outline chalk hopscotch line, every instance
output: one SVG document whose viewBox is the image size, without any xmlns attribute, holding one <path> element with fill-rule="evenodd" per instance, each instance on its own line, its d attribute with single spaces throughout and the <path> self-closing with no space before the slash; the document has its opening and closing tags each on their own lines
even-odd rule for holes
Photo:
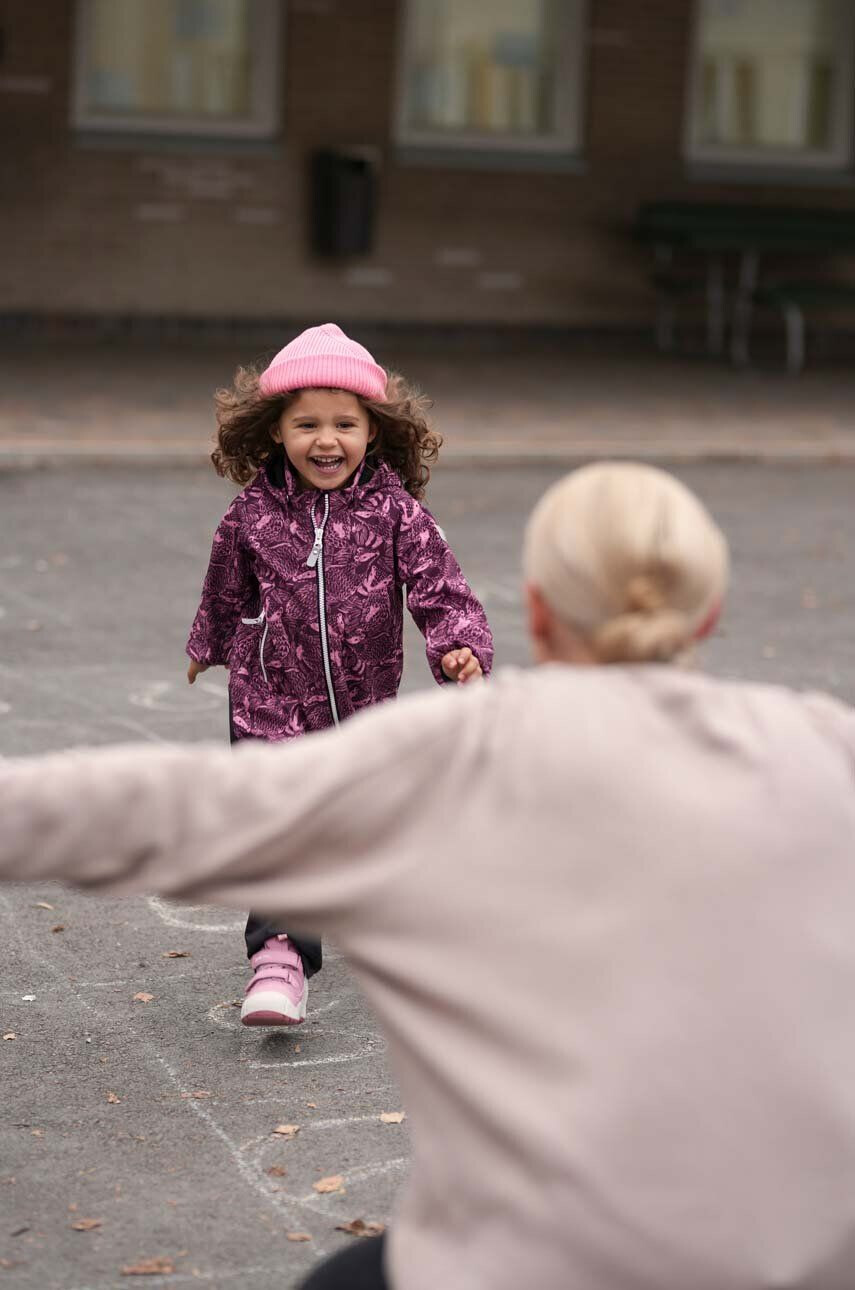
<svg viewBox="0 0 855 1290">
<path fill-rule="evenodd" d="M 307 1203 L 283 1190 L 271 1192 L 266 1179 L 245 1159 L 243 1150 L 220 1125 L 208 1109 L 196 1099 L 188 1097 L 184 1101 L 187 1111 L 201 1120 L 209 1131 L 225 1148 L 239 1176 L 267 1203 L 286 1217 L 289 1222 L 294 1221 L 294 1211 L 309 1211 L 319 1215 L 324 1214 L 319 1197 L 313 1195 Z M 85 998 L 60 968 L 33 948 L 20 932 L 15 923 L 13 906 L 7 898 L 0 894 L 0 910 L 5 914 L 12 937 L 19 943 L 22 958 L 45 969 L 48 973 L 64 982 L 68 993 L 74 997 L 81 1008 L 106 1026 L 112 1025 L 113 1015 Z M 172 1087 L 181 1094 L 189 1092 L 179 1074 L 159 1052 L 131 1026 L 125 1028 L 125 1037 L 136 1042 L 149 1060 L 163 1071 Z M 316 1241 L 312 1251 L 316 1258 L 323 1257 L 325 1251 L 321 1241 Z"/>
<path fill-rule="evenodd" d="M 191 693 L 185 680 L 180 685 L 172 680 L 158 680 L 149 682 L 129 694 L 128 700 L 131 705 L 151 711 L 163 713 L 172 713 L 188 711 L 208 711 L 222 704 L 223 700 L 228 699 L 228 692 L 225 687 L 209 680 L 197 680 Z M 204 700 L 200 700 L 199 691 L 206 696 Z"/>
<path fill-rule="evenodd" d="M 187 930 L 222 934 L 244 931 L 246 919 L 241 918 L 225 923 L 209 923 L 190 920 L 183 915 L 205 911 L 220 913 L 211 906 L 180 906 L 172 905 L 156 896 L 145 897 L 149 906 L 167 925 Z"/>
<path fill-rule="evenodd" d="M 346 1064 L 376 1056 L 384 1052 L 386 1045 L 381 1036 L 369 1034 L 362 1045 L 356 1050 L 332 1054 L 322 1057 L 291 1060 L 283 1060 L 272 1062 L 252 1061 L 248 1064 L 251 1070 L 266 1070 L 291 1069 Z"/>
<path fill-rule="evenodd" d="M 229 1002 L 219 1002 L 211 1007 L 207 1014 L 208 1020 L 222 1029 L 239 1032 L 249 1041 L 254 1040 L 260 1042 L 270 1038 L 269 1028 L 255 1027 L 249 1028 L 242 1025 L 234 1004 Z M 336 998 L 328 1002 L 312 1007 L 311 1012 L 312 1019 L 329 1012 L 341 1003 L 341 998 Z M 295 1026 L 293 1033 L 298 1032 Z"/>
</svg>

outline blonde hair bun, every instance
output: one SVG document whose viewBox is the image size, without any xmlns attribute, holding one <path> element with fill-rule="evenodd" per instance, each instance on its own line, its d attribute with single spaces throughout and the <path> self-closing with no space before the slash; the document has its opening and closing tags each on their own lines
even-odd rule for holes
<svg viewBox="0 0 855 1290">
<path fill-rule="evenodd" d="M 580 632 L 602 662 L 668 661 L 686 650 L 725 595 L 730 567 L 726 540 L 699 499 L 675 477 L 655 467 L 629 462 L 595 463 L 572 472 L 550 488 L 537 505 L 527 527 L 524 558 L 526 579 L 538 588 L 557 615 Z"/>
</svg>

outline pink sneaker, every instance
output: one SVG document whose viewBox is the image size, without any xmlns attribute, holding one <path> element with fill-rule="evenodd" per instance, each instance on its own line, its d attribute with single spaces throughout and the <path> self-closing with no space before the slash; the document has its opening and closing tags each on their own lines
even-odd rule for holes
<svg viewBox="0 0 855 1290">
<path fill-rule="evenodd" d="M 261 949 L 250 959 L 255 974 L 246 989 L 246 996 L 241 1011 L 242 1024 L 248 1026 L 284 1026 L 300 1024 L 305 1020 L 308 990 L 301 957 L 287 936 L 269 938 Z"/>
</svg>

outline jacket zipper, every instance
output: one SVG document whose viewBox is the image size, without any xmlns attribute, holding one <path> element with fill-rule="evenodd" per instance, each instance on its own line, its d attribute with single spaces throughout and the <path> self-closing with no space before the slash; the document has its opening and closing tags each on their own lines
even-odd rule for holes
<svg viewBox="0 0 855 1290">
<path fill-rule="evenodd" d="M 269 626 L 266 617 L 265 610 L 262 608 L 261 614 L 255 618 L 242 618 L 242 624 L 250 626 L 259 626 L 264 622 L 264 629 L 260 639 L 259 650 L 259 657 L 261 669 L 265 683 L 269 684 L 265 663 L 264 655 Z"/>
<path fill-rule="evenodd" d="M 324 493 L 324 512 L 319 526 L 315 524 L 313 507 L 312 520 L 314 531 L 314 542 L 306 562 L 307 567 L 317 569 L 317 588 L 321 646 L 327 692 L 333 722 L 336 726 L 340 724 L 340 720 L 332 678 L 326 608 L 326 593 L 324 571 L 324 534 L 330 510 L 329 493 Z"/>
</svg>

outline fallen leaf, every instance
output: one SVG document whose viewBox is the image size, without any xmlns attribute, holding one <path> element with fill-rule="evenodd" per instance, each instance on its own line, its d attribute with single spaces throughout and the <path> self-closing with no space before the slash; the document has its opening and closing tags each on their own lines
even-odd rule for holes
<svg viewBox="0 0 855 1290">
<path fill-rule="evenodd" d="M 301 1051 L 301 1044 L 297 1043 L 295 1047 L 295 1053 L 299 1054 Z"/>
<path fill-rule="evenodd" d="M 287 1176 L 287 1169 L 281 1166 L 275 1165 L 268 1168 L 266 1172 L 269 1176 L 276 1177 L 283 1177 Z"/>
<path fill-rule="evenodd" d="M 167 1257 L 161 1257 L 141 1261 L 134 1265 L 125 1266 L 121 1270 L 121 1276 L 150 1275 L 169 1275 L 174 1273 L 175 1269 L 172 1260 Z"/>
<path fill-rule="evenodd" d="M 79 1220 L 71 1224 L 71 1229 L 77 1231 L 89 1231 L 99 1228 L 102 1224 L 102 1220 L 95 1218 L 88 1218 Z"/>
<path fill-rule="evenodd" d="M 30 1131 L 32 1136 L 39 1138 L 44 1137 L 44 1131 L 38 1128 L 34 1128 Z"/>
<path fill-rule="evenodd" d="M 311 1234 L 303 1232 L 290 1232 L 286 1234 L 287 1240 L 294 1242 L 306 1242 L 312 1240 Z"/>
<path fill-rule="evenodd" d="M 181 1092 L 181 1098 L 186 1099 L 203 1099 L 210 1098 L 213 1094 L 207 1090 L 197 1090 L 190 1092 Z"/>
<path fill-rule="evenodd" d="M 68 1209 L 69 1212 L 76 1212 L 79 1206 L 73 1202 L 69 1204 Z"/>
<path fill-rule="evenodd" d="M 65 925 L 57 924 L 51 928 L 51 933 L 62 933 L 65 929 Z"/>
<path fill-rule="evenodd" d="M 344 1179 L 342 1175 L 334 1175 L 322 1178 L 312 1184 L 313 1190 L 320 1194 L 336 1193 L 344 1191 L 343 1185 Z"/>
<path fill-rule="evenodd" d="M 401 1111 L 396 1112 L 386 1112 L 380 1114 L 380 1121 L 387 1124 L 401 1124 L 405 1118 L 405 1112 Z"/>
<path fill-rule="evenodd" d="M 121 1100 L 114 1091 L 109 1091 L 106 1096 L 107 1102 L 111 1104 L 119 1104 Z"/>
<path fill-rule="evenodd" d="M 7 1041 L 11 1041 L 16 1040 L 17 1036 L 15 1032 L 7 1032 L 3 1034 L 3 1040 Z"/>
<path fill-rule="evenodd" d="M 133 996 L 133 1001 L 138 1001 L 144 1003 L 152 1002 L 155 996 L 152 994 L 144 992 L 139 992 Z"/>
<path fill-rule="evenodd" d="M 364 1237 L 372 1237 L 381 1235 L 385 1230 L 385 1224 L 371 1221 L 367 1222 L 359 1218 L 346 1223 L 336 1225 L 336 1229 L 355 1236 Z"/>
<path fill-rule="evenodd" d="M 15 1238 L 20 1236 L 30 1231 L 31 1230 L 30 1226 L 26 1225 L 11 1232 L 10 1235 L 11 1238 Z"/>
<path fill-rule="evenodd" d="M 317 1109 L 317 1104 L 313 1102 L 307 1102 L 306 1105 L 309 1108 L 313 1109 Z"/>
<path fill-rule="evenodd" d="M 299 1126 L 291 1124 L 280 1124 L 274 1128 L 273 1133 L 282 1137 L 291 1138 L 295 1137 L 299 1130 Z"/>
<path fill-rule="evenodd" d="M 191 957 L 191 953 L 184 951 L 168 951 L 161 956 L 168 959 L 178 959 Z"/>
<path fill-rule="evenodd" d="M 35 903 L 34 907 L 43 909 L 53 911 L 55 907 L 51 904 L 44 901 L 40 901 Z"/>
</svg>

